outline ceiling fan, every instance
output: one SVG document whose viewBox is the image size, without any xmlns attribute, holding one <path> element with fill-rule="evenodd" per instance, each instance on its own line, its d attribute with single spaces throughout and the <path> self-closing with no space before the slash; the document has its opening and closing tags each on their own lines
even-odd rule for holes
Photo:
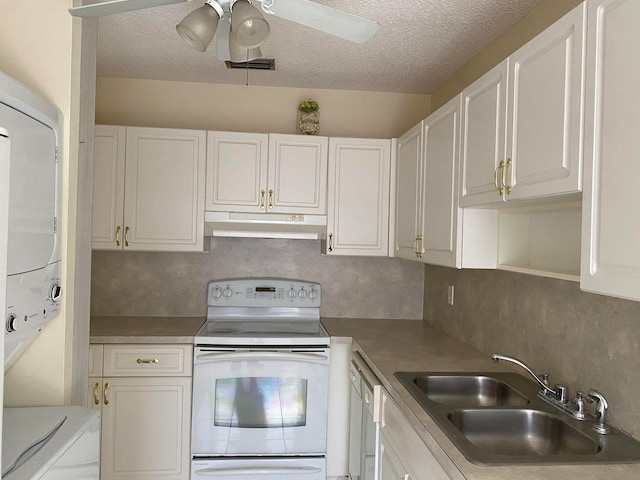
<svg viewBox="0 0 640 480">
<path fill-rule="evenodd" d="M 377 22 L 357 16 L 307 0 L 205 0 L 204 5 L 196 9 L 185 17 L 176 27 L 178 34 L 196 50 L 204 52 L 217 32 L 218 36 L 218 59 L 236 62 L 248 62 L 261 57 L 260 45 L 269 37 L 270 28 L 262 12 L 288 20 L 355 43 L 364 43 L 374 36 L 379 26 Z M 184 2 L 191 3 L 195 0 L 111 0 L 103 2 L 68 9 L 71 15 L 82 17 L 97 17 Z"/>
</svg>

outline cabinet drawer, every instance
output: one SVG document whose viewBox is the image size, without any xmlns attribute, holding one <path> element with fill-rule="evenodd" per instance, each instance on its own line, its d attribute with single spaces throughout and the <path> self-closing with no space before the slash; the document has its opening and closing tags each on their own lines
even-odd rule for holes
<svg viewBox="0 0 640 480">
<path fill-rule="evenodd" d="M 88 371 L 88 377 L 101 377 L 103 370 L 103 345 L 95 344 L 90 344 L 89 348 Z"/>
<path fill-rule="evenodd" d="M 191 376 L 192 368 L 192 345 L 154 345 L 150 346 L 142 345 L 104 345 L 104 363 L 103 376 Z"/>
<path fill-rule="evenodd" d="M 432 480 L 449 480 L 450 478 L 438 462 L 433 454 L 411 426 L 400 410 L 383 389 L 382 396 L 382 410 L 381 433 L 388 442 L 390 447 L 400 455 L 400 459 L 413 480 L 427 479 Z"/>
</svg>

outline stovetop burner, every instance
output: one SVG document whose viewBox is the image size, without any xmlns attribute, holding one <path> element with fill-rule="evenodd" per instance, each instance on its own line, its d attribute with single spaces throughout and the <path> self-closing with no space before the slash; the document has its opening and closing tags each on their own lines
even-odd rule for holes
<svg viewBox="0 0 640 480">
<path fill-rule="evenodd" d="M 329 336 L 320 323 L 321 286 L 317 283 L 286 279 L 270 278 L 239 278 L 213 281 L 208 284 L 208 310 L 207 321 L 196 335 L 194 343 L 198 345 L 329 345 Z"/>
</svg>

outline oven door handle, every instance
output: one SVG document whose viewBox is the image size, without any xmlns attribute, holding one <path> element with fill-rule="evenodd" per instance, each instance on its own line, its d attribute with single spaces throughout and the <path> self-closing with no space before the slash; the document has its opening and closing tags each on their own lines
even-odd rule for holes
<svg viewBox="0 0 640 480">
<path fill-rule="evenodd" d="M 304 466 L 302 467 L 248 467 L 226 468 L 206 468 L 195 470 L 195 475 L 200 476 L 211 476 L 234 475 L 290 475 L 315 474 L 322 471 L 319 467 Z"/>
<path fill-rule="evenodd" d="M 267 360 L 302 361 L 312 363 L 327 363 L 329 359 L 328 355 L 313 353 L 283 352 L 245 352 L 215 353 L 201 353 L 196 355 L 196 360 L 200 363 L 208 363 L 228 361 L 236 361 L 247 360 L 252 361 Z"/>
</svg>

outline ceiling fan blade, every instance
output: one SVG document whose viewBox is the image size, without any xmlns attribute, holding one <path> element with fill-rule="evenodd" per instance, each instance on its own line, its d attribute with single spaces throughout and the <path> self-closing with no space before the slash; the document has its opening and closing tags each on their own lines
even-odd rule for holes
<svg viewBox="0 0 640 480">
<path fill-rule="evenodd" d="M 277 16 L 338 37 L 357 43 L 364 43 L 374 36 L 379 27 L 377 22 L 334 9 L 308 0 L 276 0 L 268 1 L 264 0 L 262 6 L 264 11 Z"/>
<path fill-rule="evenodd" d="M 105 2 L 82 6 L 78 7 L 70 8 L 69 11 L 72 16 L 87 17 L 97 17 L 133 11 L 153 7 L 166 5 L 185 2 L 190 2 L 194 0 L 111 0 Z"/>
</svg>

